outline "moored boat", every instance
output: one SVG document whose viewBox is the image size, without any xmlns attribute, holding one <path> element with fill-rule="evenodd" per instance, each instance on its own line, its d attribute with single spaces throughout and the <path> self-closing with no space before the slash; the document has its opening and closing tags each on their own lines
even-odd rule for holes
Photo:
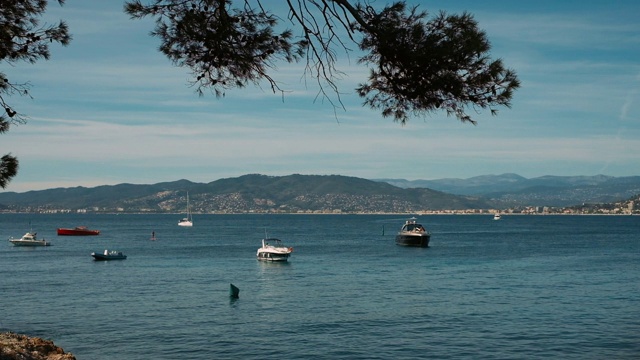
<svg viewBox="0 0 640 360">
<path fill-rule="evenodd" d="M 38 240 L 35 233 L 27 232 L 27 233 L 20 238 L 21 239 L 16 239 L 12 237 L 8 240 L 15 246 L 49 246 L 52 244 L 44 239 Z"/>
<path fill-rule="evenodd" d="M 60 236 L 86 236 L 99 235 L 100 231 L 99 230 L 95 230 L 89 229 L 85 226 L 78 226 L 74 228 L 58 228 L 57 231 L 57 235 Z"/>
<path fill-rule="evenodd" d="M 179 220 L 178 225 L 179 226 L 188 227 L 192 227 L 193 225 L 193 221 L 189 203 L 189 195 L 187 191 L 187 212 L 186 217 L 183 218 Z"/>
<path fill-rule="evenodd" d="M 262 247 L 257 250 L 257 259 L 265 261 L 287 261 L 290 255 L 293 251 L 293 247 L 287 247 L 282 244 L 281 240 L 274 238 L 266 238 L 262 240 Z"/>
<path fill-rule="evenodd" d="M 105 249 L 103 253 L 97 253 L 95 252 L 90 255 L 96 260 L 123 260 L 127 258 L 127 256 L 122 253 L 123 252 L 111 250 L 113 251 L 110 251 Z"/>
<path fill-rule="evenodd" d="M 406 246 L 427 247 L 429 246 L 430 236 L 431 235 L 424 227 L 424 226 L 416 222 L 416 218 L 412 218 L 407 220 L 395 237 L 396 244 Z"/>
</svg>

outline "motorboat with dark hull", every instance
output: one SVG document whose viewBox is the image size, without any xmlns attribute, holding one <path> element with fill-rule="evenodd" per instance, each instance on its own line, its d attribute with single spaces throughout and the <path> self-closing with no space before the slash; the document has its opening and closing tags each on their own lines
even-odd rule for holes
<svg viewBox="0 0 640 360">
<path fill-rule="evenodd" d="M 282 244 L 281 240 L 274 238 L 266 238 L 262 240 L 262 247 L 257 250 L 257 259 L 264 261 L 287 261 L 290 255 L 293 251 L 293 247 L 287 247 Z"/>
<path fill-rule="evenodd" d="M 104 250 L 104 252 L 102 253 L 97 253 L 95 252 L 91 254 L 94 259 L 97 260 L 123 260 L 127 258 L 128 257 L 121 252 L 119 251 L 114 251 Z"/>
<path fill-rule="evenodd" d="M 428 247 L 430 239 L 431 234 L 425 229 L 423 225 L 417 223 L 415 218 L 410 218 L 412 219 L 407 220 L 395 237 L 396 244 L 404 246 L 423 247 Z"/>
</svg>

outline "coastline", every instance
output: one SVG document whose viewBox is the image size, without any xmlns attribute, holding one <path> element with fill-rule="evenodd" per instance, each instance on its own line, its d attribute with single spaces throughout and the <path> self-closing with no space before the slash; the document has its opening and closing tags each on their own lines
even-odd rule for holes
<svg viewBox="0 0 640 360">
<path fill-rule="evenodd" d="M 53 341 L 21 334 L 11 332 L 0 333 L 0 359 L 5 360 L 21 360 L 25 359 L 34 360 L 77 360 L 73 354 L 65 352 L 63 349 L 55 345 Z"/>
<path fill-rule="evenodd" d="M 451 211 L 439 210 L 434 211 L 398 212 L 236 212 L 214 213 L 192 213 L 195 215 L 218 215 L 222 216 L 229 215 L 317 215 L 321 216 L 326 215 L 370 215 L 393 216 L 418 216 L 441 215 L 458 215 L 481 216 L 495 215 L 497 213 L 502 215 L 529 216 L 549 216 L 553 215 L 564 216 L 635 216 L 640 215 L 640 211 L 630 212 L 613 212 L 611 213 L 597 212 L 590 213 L 586 212 L 515 212 L 491 210 L 473 211 L 455 210 Z M 179 215 L 181 214 L 167 213 L 131 212 L 94 212 L 90 214 L 101 215 Z M 33 212 L 6 212 L 0 211 L 0 215 L 5 214 L 18 214 L 25 215 L 34 214 L 57 215 L 53 213 Z"/>
</svg>

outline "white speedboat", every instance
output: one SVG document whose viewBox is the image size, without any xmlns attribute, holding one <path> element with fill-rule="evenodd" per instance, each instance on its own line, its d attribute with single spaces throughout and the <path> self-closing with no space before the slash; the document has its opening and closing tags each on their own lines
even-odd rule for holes
<svg viewBox="0 0 640 360">
<path fill-rule="evenodd" d="M 493 218 L 493 220 L 499 220 L 501 219 L 501 215 L 498 213 L 496 213 Z"/>
<path fill-rule="evenodd" d="M 45 239 L 39 240 L 36 237 L 36 233 L 27 232 L 27 233 L 20 238 L 21 239 L 16 239 L 12 237 L 9 240 L 13 245 L 18 246 L 48 246 L 52 243 L 45 241 Z"/>
<path fill-rule="evenodd" d="M 128 257 L 121 252 L 119 251 L 110 251 L 105 249 L 103 253 L 97 253 L 95 252 L 91 254 L 94 259 L 97 260 L 123 260 L 127 258 Z"/>
<path fill-rule="evenodd" d="M 290 255 L 293 251 L 293 247 L 287 247 L 282 244 L 281 240 L 274 238 L 266 238 L 262 240 L 262 247 L 257 250 L 257 256 L 258 260 L 269 261 L 287 261 Z"/>
<path fill-rule="evenodd" d="M 430 233 L 426 231 L 423 225 L 416 222 L 416 218 L 412 218 L 407 220 L 395 237 L 396 244 L 405 246 L 428 247 L 429 245 L 430 237 Z"/>
</svg>

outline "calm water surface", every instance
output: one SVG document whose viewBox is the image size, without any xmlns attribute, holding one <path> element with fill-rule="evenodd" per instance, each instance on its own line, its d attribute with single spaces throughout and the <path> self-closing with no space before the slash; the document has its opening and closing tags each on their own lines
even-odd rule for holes
<svg viewBox="0 0 640 360">
<path fill-rule="evenodd" d="M 196 215 L 193 228 L 177 227 L 180 215 L 1 214 L 0 223 L 0 281 L 0 331 L 10 331 L 48 338 L 80 359 L 260 359 L 272 358 L 359 359 L 515 359 L 638 359 L 640 355 L 640 216 L 505 216 L 498 222 L 490 216 L 423 216 L 418 219 L 433 233 L 430 248 L 404 248 L 393 243 L 404 217 L 363 215 Z M 266 232 L 296 249 L 287 264 L 257 262 L 254 254 Z M 46 248 L 16 248 L 5 239 L 21 236 L 31 228 L 54 245 Z M 56 237 L 55 228 L 79 225 L 102 230 L 100 237 Z M 122 250 L 129 258 L 123 261 L 95 262 L 89 253 L 106 249 Z M 240 287 L 240 299 L 232 300 L 229 296 L 229 283 Z M 149 241 L 154 230 L 158 241 Z"/>
</svg>

